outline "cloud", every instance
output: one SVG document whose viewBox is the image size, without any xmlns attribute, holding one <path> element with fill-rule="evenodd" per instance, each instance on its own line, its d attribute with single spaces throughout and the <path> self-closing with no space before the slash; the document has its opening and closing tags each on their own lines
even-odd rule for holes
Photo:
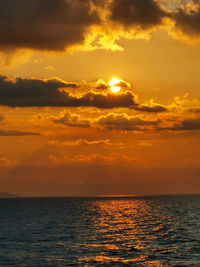
<svg viewBox="0 0 200 267">
<path fill-rule="evenodd" d="M 145 112 L 154 113 L 159 113 L 166 112 L 167 110 L 167 108 L 163 106 L 159 105 L 152 106 L 142 105 L 140 106 L 134 107 L 134 110 Z"/>
<path fill-rule="evenodd" d="M 94 83 L 94 85 L 95 89 L 100 90 L 109 90 L 111 86 L 110 87 L 109 82 L 105 82 L 104 80 L 100 79 L 98 80 Z M 121 87 L 123 89 L 128 89 L 132 86 L 131 85 L 130 83 L 126 81 L 121 79 L 119 83 L 115 84 L 116 87 Z"/>
<path fill-rule="evenodd" d="M 97 90 L 106 90 L 110 87 L 108 85 L 103 83 L 99 83 L 96 87 Z"/>
<path fill-rule="evenodd" d="M 110 7 L 110 13 L 109 20 L 119 25 L 123 26 L 124 36 L 126 36 L 126 30 L 132 30 L 132 36 L 127 34 L 128 38 L 132 38 L 137 37 L 137 33 L 148 33 L 162 25 L 164 25 L 164 29 L 174 38 L 189 41 L 199 40 L 200 34 L 200 4 L 199 0 L 176 1 L 176 0 L 169 1 L 155 0 L 112 0 Z M 144 34 L 142 35 L 144 39 Z"/>
<path fill-rule="evenodd" d="M 200 35 L 200 19 L 199 21 L 200 13 L 200 2 L 193 0 L 195 1 L 190 1 L 180 7 L 179 8 L 173 15 L 173 19 L 175 20 L 175 24 L 176 28 L 181 30 L 184 33 L 191 36 L 196 37 Z"/>
<path fill-rule="evenodd" d="M 104 145 L 110 145 L 110 141 L 109 139 L 103 140 L 93 140 L 91 141 L 84 139 L 81 138 L 73 141 L 66 141 L 60 144 L 63 146 L 89 146 Z"/>
<path fill-rule="evenodd" d="M 158 127 L 158 130 L 162 130 L 179 131 L 193 131 L 200 130 L 200 117 L 196 117 L 198 118 L 188 118 L 178 122 L 175 122 L 174 125 L 173 125 L 169 127 Z"/>
<path fill-rule="evenodd" d="M 127 89 L 131 87 L 131 84 L 126 81 L 122 80 L 117 84 L 115 84 L 115 86 L 119 86 L 119 87 Z"/>
<path fill-rule="evenodd" d="M 14 81 L 9 80 L 7 76 L 0 76 L 0 105 L 15 107 L 19 106 L 23 107 L 28 106 L 48 106 L 55 105 L 62 101 L 62 97 L 64 97 L 64 92 L 59 91 L 60 88 L 74 88 L 79 87 L 75 84 L 69 83 L 65 83 L 65 82 L 56 78 L 48 80 L 33 79 L 23 78 L 19 77 Z"/>
<path fill-rule="evenodd" d="M 0 136 L 36 136 L 40 135 L 40 133 L 34 132 L 26 132 L 15 130 L 0 130 Z"/>
<path fill-rule="evenodd" d="M 157 125 L 159 122 L 160 121 L 149 121 L 141 119 L 139 116 L 128 116 L 128 115 L 124 113 L 120 114 L 110 113 L 108 115 L 102 116 L 97 120 L 97 124 L 100 126 L 107 128 L 109 130 L 114 130 L 133 131 L 139 131 L 144 129 L 145 128 L 149 128 L 149 127 Z"/>
<path fill-rule="evenodd" d="M 11 158 L 6 155 L 0 154 L 0 167 L 3 168 L 1 167 L 8 168 L 12 168 L 16 166 L 18 162 L 15 158 Z"/>
<path fill-rule="evenodd" d="M 115 0 L 111 2 L 110 12 L 111 12 L 110 16 L 110 20 L 114 22 L 118 23 L 126 27 L 139 27 L 139 29 L 148 29 L 158 25 L 162 23 L 162 19 L 166 16 L 166 14 L 157 3 L 156 1 L 152 0 Z"/>
<path fill-rule="evenodd" d="M 199 117 L 197 118 L 185 119 L 185 120 L 181 122 L 180 129 L 181 130 L 200 130 L 200 119 Z M 179 128 L 180 127 L 176 128 L 179 129 Z"/>
<path fill-rule="evenodd" d="M 187 115 L 191 114 L 184 110 L 182 114 L 176 114 L 170 115 L 170 113 L 158 115 L 152 117 L 152 114 L 145 118 L 138 115 L 132 116 L 125 113 L 116 113 L 108 112 L 107 114 L 97 117 L 99 118 L 82 119 L 80 115 L 72 113 L 68 111 L 64 112 L 61 116 L 53 120 L 53 122 L 58 124 L 62 124 L 69 127 L 103 129 L 111 130 L 130 131 L 179 131 L 193 131 L 200 130 L 200 117 L 196 114 L 192 113 L 192 117 Z M 67 145 L 86 145 L 105 144 L 105 141 L 108 145 L 108 140 L 92 141 L 91 142 L 84 139 L 80 139 L 70 142 L 66 142 Z M 193 116 L 197 115 L 197 117 Z"/>
<path fill-rule="evenodd" d="M 83 43 L 85 39 L 85 35 L 89 27 L 96 24 L 99 24 L 100 20 L 98 15 L 94 8 L 90 8 L 93 1 L 87 0 L 35 0 L 8 0 L 0 3 L 0 49 L 3 50 L 23 48 L 28 48 L 42 50 L 63 50 L 67 47 L 77 44 Z"/>
<path fill-rule="evenodd" d="M 84 163 L 101 164 L 105 165 L 122 164 L 129 164 L 138 163 L 141 161 L 137 158 L 126 155 L 124 155 L 117 153 L 112 153 L 108 155 L 104 155 L 99 153 L 95 153 L 93 154 L 86 155 L 84 154 L 80 154 L 72 156 L 70 156 L 66 154 L 61 157 L 58 157 L 54 155 L 49 155 L 49 160 L 54 163 L 58 164 L 62 164 L 79 163 Z"/>
<path fill-rule="evenodd" d="M 115 95 L 110 93 L 107 94 L 90 92 L 83 94 L 79 96 L 72 95 L 71 93 L 66 91 L 66 88 L 76 88 L 79 86 L 74 83 L 67 83 L 57 78 L 46 80 L 36 79 L 18 78 L 14 81 L 9 80 L 6 76 L 0 76 L 0 105 L 4 106 L 17 107 L 82 107 L 95 107 L 105 109 L 120 107 L 129 107 L 137 105 L 135 98 L 137 98 L 131 92 L 127 92 L 120 94 Z"/>
<path fill-rule="evenodd" d="M 109 89 L 109 83 L 103 80 L 103 79 L 99 79 L 93 83 L 91 83 L 91 87 L 92 87 L 98 90 L 105 90 Z"/>
<path fill-rule="evenodd" d="M 91 50 L 101 48 L 116 50 L 124 50 L 116 42 L 122 37 L 129 38 L 146 38 L 152 30 L 154 30 L 161 25 L 166 25 L 165 29 L 170 32 L 172 24 L 175 24 L 174 31 L 177 39 L 177 32 L 181 31 L 187 35 L 192 36 L 199 36 L 200 32 L 199 23 L 200 6 L 199 1 L 189 0 L 184 3 L 183 1 L 167 1 L 171 4 L 163 4 L 163 0 L 71 0 L 8 0 L 0 3 L 0 50 L 6 53 L 20 49 L 31 49 L 43 51 L 64 51 L 69 48 L 76 47 L 84 50 L 86 48 Z M 166 17 L 170 23 L 165 23 Z"/>
<path fill-rule="evenodd" d="M 125 113 L 108 113 L 99 117 L 95 119 L 81 119 L 80 115 L 72 113 L 69 111 L 65 111 L 60 117 L 52 119 L 54 123 L 61 124 L 70 127 L 85 128 L 104 129 L 112 130 L 133 131 L 156 130 L 161 121 L 160 119 L 146 120 L 138 116 L 131 116 Z M 83 139 L 79 139 L 71 142 L 66 142 L 67 145 L 84 145 L 109 144 L 109 140 L 91 141 L 91 142 Z"/>
<path fill-rule="evenodd" d="M 91 126 L 90 121 L 88 120 L 81 120 L 79 115 L 75 114 L 73 114 L 69 111 L 67 111 L 58 119 L 54 119 L 53 122 L 56 123 L 71 127 L 88 128 L 92 127 Z"/>
<path fill-rule="evenodd" d="M 127 107 L 127 108 L 132 106 L 137 105 L 135 98 L 135 96 L 130 92 L 128 92 L 120 94 L 110 94 L 112 93 L 104 94 L 98 94 L 91 92 L 89 92 L 81 97 L 81 98 L 75 100 L 73 105 L 71 106 L 91 106 L 99 108 L 109 109 L 119 107 Z"/>
</svg>

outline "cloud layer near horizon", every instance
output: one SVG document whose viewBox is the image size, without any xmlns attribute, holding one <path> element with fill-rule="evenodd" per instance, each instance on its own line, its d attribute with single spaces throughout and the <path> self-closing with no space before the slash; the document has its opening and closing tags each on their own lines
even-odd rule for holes
<svg viewBox="0 0 200 267">
<path fill-rule="evenodd" d="M 140 103 L 137 96 L 133 92 L 130 84 L 125 81 L 122 83 L 130 85 L 122 87 L 122 93 L 118 94 L 113 94 L 109 92 L 109 87 L 106 82 L 101 81 L 104 87 L 99 90 L 98 86 L 99 82 L 79 84 L 72 82 L 68 82 L 55 78 L 49 79 L 23 78 L 19 77 L 12 80 L 5 76 L 0 76 L 0 106 L 24 108 L 37 107 L 56 107 L 69 108 L 57 116 L 50 116 L 52 121 L 56 124 L 64 125 L 68 127 L 85 128 L 105 129 L 110 130 L 133 131 L 142 131 L 146 130 L 161 131 L 195 131 L 200 130 L 200 123 L 199 116 L 200 104 L 198 99 L 189 100 L 186 95 L 182 98 L 176 96 L 170 105 L 163 105 L 155 102 L 151 99 L 145 103 Z M 15 136 L 38 135 L 37 131 L 22 131 L 2 130 L 0 135 L 5 136 Z M 95 118 L 86 113 L 89 108 L 97 108 L 98 112 Z M 83 108 L 75 113 L 71 112 L 70 108 Z M 4 123 L 4 114 L 0 114 L 0 121 Z"/>
</svg>

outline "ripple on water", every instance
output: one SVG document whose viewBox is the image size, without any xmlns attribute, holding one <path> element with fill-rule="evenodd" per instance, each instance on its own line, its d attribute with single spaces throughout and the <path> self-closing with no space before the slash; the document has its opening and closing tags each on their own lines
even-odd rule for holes
<svg viewBox="0 0 200 267">
<path fill-rule="evenodd" d="M 200 266 L 200 213 L 199 209 L 200 203 L 200 196 L 179 196 L 145 197 L 117 199 L 113 198 L 85 199 L 61 198 L 0 200 L 0 266 L 77 266 L 168 266 Z"/>
</svg>

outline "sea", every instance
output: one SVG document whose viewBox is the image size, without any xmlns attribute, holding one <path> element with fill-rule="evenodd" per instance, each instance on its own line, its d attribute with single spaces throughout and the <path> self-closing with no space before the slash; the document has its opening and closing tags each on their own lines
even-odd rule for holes
<svg viewBox="0 0 200 267">
<path fill-rule="evenodd" d="M 0 199 L 0 266 L 44 267 L 49 266 L 55 267 L 60 266 L 200 266 L 200 195 L 166 195 L 164 196 L 150 196 L 102 197 L 65 197 L 31 198 Z"/>
</svg>

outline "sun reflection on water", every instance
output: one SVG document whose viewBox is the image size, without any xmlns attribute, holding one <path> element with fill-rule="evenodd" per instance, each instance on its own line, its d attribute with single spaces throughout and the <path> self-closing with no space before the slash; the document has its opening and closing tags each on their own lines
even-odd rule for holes
<svg viewBox="0 0 200 267">
<path fill-rule="evenodd" d="M 149 257 L 146 252 L 151 247 L 149 241 L 155 239 L 153 232 L 149 231 L 149 227 L 148 222 L 155 225 L 155 231 L 159 229 L 154 219 L 152 219 L 150 212 L 151 208 L 147 202 L 140 200 L 125 200 L 112 200 L 93 202 L 93 208 L 97 211 L 98 215 L 93 219 L 93 226 L 91 230 L 91 234 L 93 237 L 92 241 L 88 245 L 93 251 L 92 255 L 78 258 L 80 263 L 102 264 L 103 263 L 118 266 L 117 264 L 134 264 L 138 262 L 142 263 L 148 262 L 149 266 L 161 266 L 160 262 Z"/>
</svg>

